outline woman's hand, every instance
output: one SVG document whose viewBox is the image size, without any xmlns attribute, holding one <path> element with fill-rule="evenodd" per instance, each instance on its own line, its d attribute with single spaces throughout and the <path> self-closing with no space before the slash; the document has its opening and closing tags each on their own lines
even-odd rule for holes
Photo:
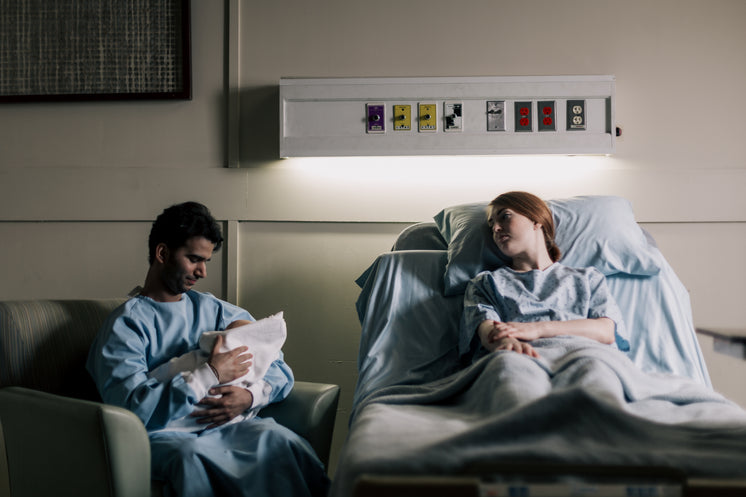
<svg viewBox="0 0 746 497">
<path fill-rule="evenodd" d="M 517 340 L 524 344 L 537 339 L 565 335 L 581 336 L 592 339 L 605 344 L 613 344 L 615 339 L 615 322 L 606 317 L 563 321 L 513 322 L 502 322 L 490 320 L 486 320 L 481 323 L 477 330 L 482 346 L 491 351 L 499 348 L 495 344 L 501 340 L 509 338 Z M 514 345 L 510 347 L 501 346 L 500 349 L 517 350 L 518 346 Z"/>
<path fill-rule="evenodd" d="M 541 322 L 496 322 L 495 328 L 497 332 L 496 339 L 510 337 L 525 341 L 532 341 L 543 337 Z"/>
<path fill-rule="evenodd" d="M 235 348 L 227 352 L 221 353 L 220 350 L 224 341 L 223 335 L 218 335 L 216 339 L 208 361 L 208 362 L 217 372 L 219 383 L 228 383 L 248 373 L 249 369 L 252 364 L 250 360 L 253 356 L 251 353 L 245 353 L 248 349 L 247 345 Z"/>
<path fill-rule="evenodd" d="M 613 344 L 615 339 L 615 322 L 608 318 L 590 318 L 577 320 L 557 321 L 517 322 L 510 322 L 504 323 L 496 322 L 495 327 L 497 331 L 496 338 L 510 337 L 525 341 L 532 341 L 538 339 L 565 335 L 580 336 L 592 339 L 605 344 Z"/>
<path fill-rule="evenodd" d="M 486 320 L 481 323 L 477 330 L 482 346 L 487 350 L 491 352 L 498 350 L 509 350 L 528 355 L 532 357 L 539 357 L 539 355 L 532 346 L 520 337 L 512 336 L 512 333 L 521 333 L 525 336 L 531 336 L 537 332 L 530 326 L 521 326 L 524 325 L 531 325 L 534 323 L 506 323 L 490 320 Z"/>
<path fill-rule="evenodd" d="M 539 356 L 538 352 L 528 343 L 511 337 L 507 337 L 505 338 L 499 338 L 492 342 L 494 349 L 492 350 L 507 350 L 512 351 L 532 357 L 538 358 Z"/>
</svg>

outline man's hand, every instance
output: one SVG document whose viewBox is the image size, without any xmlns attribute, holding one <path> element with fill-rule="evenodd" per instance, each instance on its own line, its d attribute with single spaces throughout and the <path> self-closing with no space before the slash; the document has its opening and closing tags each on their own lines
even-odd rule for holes
<svg viewBox="0 0 746 497">
<path fill-rule="evenodd" d="M 221 353 L 220 350 L 224 342 L 224 337 L 218 334 L 207 362 L 217 371 L 219 383 L 228 383 L 248 373 L 249 369 L 252 364 L 250 360 L 254 355 L 248 353 L 243 354 L 248 350 L 247 346 L 238 347 L 227 352 Z"/>
<path fill-rule="evenodd" d="M 213 428 L 224 424 L 253 406 L 253 396 L 251 392 L 243 388 L 236 386 L 220 386 L 209 389 L 209 395 L 220 395 L 220 397 L 206 397 L 201 400 L 199 405 L 204 406 L 206 408 L 195 410 L 190 416 L 195 417 L 198 424 L 207 424 L 207 429 Z"/>
</svg>

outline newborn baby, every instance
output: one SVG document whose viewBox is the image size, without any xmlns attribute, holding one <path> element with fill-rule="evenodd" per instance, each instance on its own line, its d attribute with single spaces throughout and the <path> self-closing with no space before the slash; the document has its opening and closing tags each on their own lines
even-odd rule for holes
<svg viewBox="0 0 746 497">
<path fill-rule="evenodd" d="M 233 322 L 224 331 L 210 331 L 203 333 L 199 341 L 200 348 L 174 358 L 150 371 L 147 375 L 162 382 L 168 382 L 177 374 L 190 373 L 206 362 L 210 355 L 217 335 L 224 335 L 224 340 L 220 352 L 225 352 L 241 346 L 248 346 L 248 352 L 252 354 L 252 365 L 246 374 L 230 382 L 220 385 L 233 385 L 247 387 L 262 379 L 273 361 L 279 358 L 280 351 L 287 335 L 286 326 L 282 312 L 255 322 L 240 320 Z M 165 429 L 188 431 L 196 431 L 204 429 L 204 425 L 199 425 L 193 417 L 187 416 L 170 422 Z M 230 422 L 237 422 L 256 414 L 252 411 L 249 415 L 238 416 Z"/>
</svg>

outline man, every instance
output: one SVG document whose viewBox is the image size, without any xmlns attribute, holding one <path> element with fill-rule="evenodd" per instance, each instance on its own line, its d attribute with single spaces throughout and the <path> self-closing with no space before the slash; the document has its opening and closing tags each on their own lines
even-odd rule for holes
<svg viewBox="0 0 746 497">
<path fill-rule="evenodd" d="M 141 418 L 150 436 L 153 479 L 166 482 L 166 490 L 182 496 L 238 495 L 291 497 L 325 495 L 329 484 L 323 466 L 307 442 L 273 420 L 254 417 L 262 407 L 285 398 L 293 387 L 293 376 L 281 353 L 261 380 L 247 388 L 221 385 L 245 374 L 251 366 L 251 355 L 245 346 L 221 353 L 222 338 L 218 338 L 207 361 L 192 371 L 184 371 L 167 381 L 160 381 L 148 374 L 156 367 L 199 346 L 199 336 L 206 331 L 225 329 L 236 320 L 254 320 L 248 312 L 208 294 L 194 291 L 192 287 L 207 274 L 206 265 L 223 242 L 218 224 L 205 206 L 193 201 L 168 207 L 153 223 L 149 239 L 149 268 L 142 291 L 114 311 L 102 326 L 90 350 L 87 366 L 105 402 L 130 409 Z M 192 415 L 205 429 L 196 431 L 171 430 L 167 426 L 170 420 Z M 238 417 L 240 422 L 227 423 Z"/>
</svg>

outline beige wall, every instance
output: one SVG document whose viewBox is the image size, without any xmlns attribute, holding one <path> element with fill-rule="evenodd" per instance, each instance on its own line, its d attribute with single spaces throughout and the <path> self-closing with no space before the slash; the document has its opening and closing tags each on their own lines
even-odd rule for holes
<svg viewBox="0 0 746 497">
<path fill-rule="evenodd" d="M 229 242 L 202 288 L 242 304 L 258 317 L 281 309 L 286 310 L 290 333 L 286 353 L 299 378 L 339 383 L 344 387 L 334 454 L 343 440 L 354 381 L 359 328 L 354 309 L 357 290 L 353 282 L 378 252 L 388 249 L 397 232 L 409 222 L 430 219 L 443 205 L 485 199 L 506 188 L 524 188 L 549 198 L 579 194 L 619 194 L 632 200 L 639 220 L 650 230 L 690 291 L 697 324 L 744 326 L 741 309 L 746 298 L 746 170 L 742 120 L 746 113 L 746 61 L 741 52 L 746 43 L 746 4 L 740 0 L 586 1 L 406 0 L 228 1 L 192 1 L 194 98 L 190 101 L 32 104 L 0 105 L 0 258 L 4 263 L 0 298 L 65 298 L 122 295 L 141 282 L 145 271 L 145 239 L 150 222 L 165 205 L 192 198 L 206 203 L 224 223 Z M 310 77 L 568 75 L 609 74 L 616 76 L 616 118 L 624 133 L 610 158 L 442 158 L 431 160 L 278 160 L 278 78 Z M 746 393 L 738 386 L 746 371 L 745 361 L 713 355 L 702 341 L 715 386 L 746 406 Z"/>
</svg>

